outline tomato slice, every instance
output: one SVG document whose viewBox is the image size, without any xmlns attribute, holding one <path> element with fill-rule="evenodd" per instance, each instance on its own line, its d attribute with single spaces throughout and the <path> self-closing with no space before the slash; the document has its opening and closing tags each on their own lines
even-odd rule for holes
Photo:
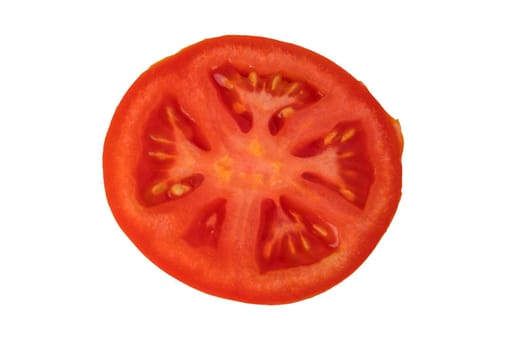
<svg viewBox="0 0 525 350">
<path fill-rule="evenodd" d="M 127 92 L 116 110 L 105 140 L 103 159 L 104 180 L 108 202 L 119 225 L 144 255 L 169 274 L 189 285 L 213 295 L 249 303 L 274 304 L 294 302 L 321 293 L 349 276 L 370 254 L 390 224 L 401 196 L 401 158 L 403 143 L 399 123 L 388 115 L 363 85 L 338 66 L 320 55 L 298 46 L 266 38 L 242 36 L 226 36 L 203 41 L 157 63 L 140 76 Z"/>
</svg>

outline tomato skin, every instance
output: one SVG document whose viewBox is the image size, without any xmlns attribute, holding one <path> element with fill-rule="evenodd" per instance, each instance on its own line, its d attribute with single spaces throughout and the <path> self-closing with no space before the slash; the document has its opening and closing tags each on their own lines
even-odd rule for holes
<svg viewBox="0 0 525 350">
<path fill-rule="evenodd" d="M 244 302 L 263 304 L 280 304 L 294 302 L 317 295 L 345 279 L 370 255 L 392 220 L 401 197 L 403 140 L 399 122 L 389 116 L 363 85 L 334 63 L 311 51 L 294 45 L 260 37 L 227 36 L 202 41 L 154 64 L 135 81 L 117 107 L 105 140 L 103 158 L 104 181 L 108 203 L 119 225 L 142 253 L 167 273 L 189 285 L 210 294 Z M 335 183 L 333 173 L 329 172 L 317 183 L 298 169 L 301 159 L 287 156 L 299 147 L 289 139 L 301 139 L 316 144 L 322 154 L 343 156 L 356 150 L 332 145 L 332 138 L 342 145 L 345 133 L 359 150 L 358 164 L 339 162 L 339 171 L 356 172 L 364 179 L 355 181 L 364 189 L 337 193 L 344 182 Z M 297 81 L 310 97 L 304 102 L 291 104 L 304 122 L 281 118 L 277 127 L 261 123 L 256 108 L 232 107 L 234 103 L 257 98 L 265 96 L 273 83 L 291 91 Z M 270 165 L 275 166 L 273 156 L 284 150 L 283 165 L 292 167 L 286 175 L 298 173 L 297 187 L 285 190 L 262 164 L 253 175 L 241 175 L 255 168 L 244 154 L 237 162 L 223 155 L 237 156 L 241 146 L 249 144 L 248 155 L 258 159 L 269 153 Z M 150 139 L 143 134 L 152 128 L 164 135 L 172 128 L 178 132 L 175 146 Z M 176 112 L 175 122 L 158 122 L 156 110 L 168 102 Z M 273 102 L 287 99 L 285 92 L 277 92 L 270 100 L 275 111 L 286 111 L 285 107 Z M 307 154 L 308 167 L 322 173 L 313 156 Z M 341 195 L 348 192 L 361 196 L 353 204 Z M 160 195 L 144 196 L 155 185 L 164 190 Z M 192 169 L 193 180 L 184 182 L 188 177 L 179 169 Z M 171 174 L 177 174 L 176 180 L 163 180 L 167 168 Z M 323 123 L 319 124 L 309 115 L 323 114 Z M 310 199 L 318 207 L 300 202 L 297 198 Z M 229 80 L 237 84 L 239 90 L 230 90 Z M 159 154 L 171 155 L 175 155 L 172 163 Z M 276 140 L 276 147 L 259 140 Z M 255 188 L 259 180 L 264 183 L 263 189 Z M 242 126 L 243 120 L 251 120 L 252 125 Z M 275 136 L 263 136 L 264 129 Z M 256 69 L 256 80 L 250 73 Z M 282 227 L 290 227 L 291 235 Z M 316 127 L 304 128 L 309 123 Z M 241 170 L 234 168 L 240 162 Z M 357 136 L 350 135 L 354 128 Z"/>
</svg>

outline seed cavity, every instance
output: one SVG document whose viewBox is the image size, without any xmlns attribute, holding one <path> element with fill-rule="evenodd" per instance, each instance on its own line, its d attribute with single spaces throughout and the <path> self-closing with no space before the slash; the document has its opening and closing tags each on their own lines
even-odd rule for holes
<svg viewBox="0 0 525 350">
<path fill-rule="evenodd" d="M 137 190 L 138 196 L 144 205 L 149 206 L 159 205 L 171 201 L 175 201 L 189 195 L 199 187 L 204 179 L 203 175 L 193 171 L 194 167 L 212 147 L 192 116 L 180 105 L 175 97 L 166 95 L 149 113 L 144 130 L 141 149 L 136 170 L 137 174 Z"/>
<path fill-rule="evenodd" d="M 188 141 L 202 150 L 207 151 L 211 150 L 211 147 L 207 139 L 195 122 L 187 112 L 183 110 L 181 106 L 175 101 L 170 100 L 167 104 L 164 110 L 164 113 L 173 134 L 181 133 Z"/>
<path fill-rule="evenodd" d="M 338 246 L 339 242 L 337 229 L 321 218 L 314 214 L 311 210 L 307 209 L 294 200 L 282 196 L 278 204 L 271 200 L 265 200 L 261 205 L 261 217 L 259 235 L 259 266 L 262 272 L 278 269 L 290 268 L 313 264 L 323 259 L 332 253 Z"/>
<path fill-rule="evenodd" d="M 308 170 L 301 175 L 303 179 L 319 185 L 336 193 L 346 200 L 360 208 L 364 208 L 372 184 L 374 180 L 374 173 L 368 156 L 366 139 L 360 122 L 352 121 L 343 121 L 316 137 L 300 144 L 292 151 L 293 155 L 302 158 L 323 157 L 322 161 L 325 165 L 324 169 Z"/>
<path fill-rule="evenodd" d="M 216 248 L 219 241 L 226 212 L 226 200 L 223 198 L 217 198 L 203 205 L 197 212 L 198 214 L 193 218 L 192 222 L 187 229 L 184 238 L 191 246 L 202 247 Z"/>
<path fill-rule="evenodd" d="M 253 69 L 246 73 L 237 69 L 230 64 L 225 64 L 214 69 L 210 75 L 218 88 L 221 98 L 242 132 L 246 133 L 250 131 L 254 124 L 253 117 L 267 118 L 269 132 L 275 136 L 283 126 L 285 120 L 295 115 L 297 111 L 306 107 L 318 101 L 323 96 L 316 88 L 305 82 L 293 80 L 278 73 L 263 76 Z"/>
</svg>

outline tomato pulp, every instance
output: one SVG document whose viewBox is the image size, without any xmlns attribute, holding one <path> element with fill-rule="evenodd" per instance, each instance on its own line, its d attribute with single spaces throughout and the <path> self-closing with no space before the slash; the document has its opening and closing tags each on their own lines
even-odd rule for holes
<svg viewBox="0 0 525 350">
<path fill-rule="evenodd" d="M 105 140 L 103 156 L 104 182 L 109 205 L 119 225 L 144 255 L 166 272 L 183 282 L 209 294 L 249 303 L 274 304 L 294 302 L 321 293 L 349 276 L 370 254 L 390 224 L 401 196 L 401 158 L 403 143 L 399 122 L 389 116 L 363 85 L 336 64 L 313 52 L 295 45 L 261 37 L 226 36 L 202 41 L 156 63 L 140 76 L 126 93 L 116 110 Z"/>
</svg>

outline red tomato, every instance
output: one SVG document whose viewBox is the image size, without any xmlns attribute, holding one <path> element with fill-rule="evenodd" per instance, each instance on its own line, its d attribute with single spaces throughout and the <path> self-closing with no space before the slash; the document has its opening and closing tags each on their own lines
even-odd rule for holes
<svg viewBox="0 0 525 350">
<path fill-rule="evenodd" d="M 401 156 L 403 144 L 399 123 L 388 115 L 363 85 L 334 63 L 309 50 L 290 44 L 260 37 L 227 36 L 203 41 L 155 64 L 137 79 L 118 106 L 106 136 L 103 158 L 104 178 L 108 202 L 119 225 L 144 255 L 166 272 L 189 285 L 213 295 L 251 303 L 270 304 L 289 303 L 313 296 L 328 289 L 347 277 L 368 257 L 391 222 L 401 196 Z"/>
</svg>

